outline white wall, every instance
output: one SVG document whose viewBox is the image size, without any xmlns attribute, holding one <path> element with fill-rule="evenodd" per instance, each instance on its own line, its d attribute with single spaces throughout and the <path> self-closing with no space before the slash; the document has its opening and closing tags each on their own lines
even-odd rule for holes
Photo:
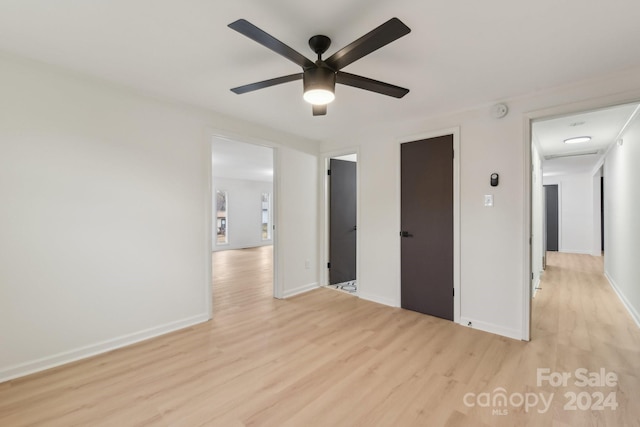
<svg viewBox="0 0 640 427">
<path fill-rule="evenodd" d="M 179 104 L 162 101 L 114 85 L 0 53 L 0 314 L 0 381 L 94 354 L 208 319 L 210 302 L 211 227 L 210 144 L 213 131 L 275 142 L 286 159 L 303 158 L 305 166 L 280 163 L 282 175 L 297 182 L 283 185 L 279 208 L 284 218 L 291 217 L 291 222 L 281 222 L 281 255 L 288 260 L 303 256 L 313 260 L 317 257 L 316 219 L 308 214 L 308 199 L 317 200 L 316 170 L 305 163 L 315 164 L 315 145 L 311 142 Z M 285 291 L 313 282 L 313 269 L 308 270 L 299 262 L 289 262 L 280 287 Z"/>
<path fill-rule="evenodd" d="M 568 253 L 591 254 L 593 249 L 594 219 L 593 202 L 594 190 L 593 186 L 594 182 L 591 174 L 572 174 L 558 176 L 544 177 L 544 185 L 558 185 L 559 233 L 559 251 Z"/>
<path fill-rule="evenodd" d="M 400 268 L 399 213 L 399 143 L 416 139 L 420 135 L 460 126 L 461 133 L 461 175 L 461 323 L 472 321 L 474 327 L 516 338 L 527 338 L 527 297 L 530 284 L 529 263 L 529 210 L 527 190 L 530 173 L 527 118 L 577 111 L 624 102 L 640 96 L 640 72 L 630 71 L 508 100 L 509 114 L 501 119 L 491 118 L 490 104 L 464 111 L 434 117 L 401 121 L 382 127 L 373 122 L 369 128 L 345 131 L 339 139 L 323 141 L 321 152 L 330 152 L 354 146 L 359 146 L 360 186 L 361 202 L 359 232 L 361 238 L 360 267 L 361 296 L 391 305 L 399 305 Z M 500 173 L 500 186 L 495 188 L 489 187 L 489 177 L 492 172 Z M 483 208 L 483 194 L 494 194 L 494 208 Z M 412 93 L 407 96 L 430 96 L 426 94 Z"/>
<path fill-rule="evenodd" d="M 275 238 L 277 255 L 278 269 L 286 286 L 279 295 L 286 298 L 309 290 L 319 286 L 319 271 L 318 264 L 319 256 L 318 171 L 318 157 L 304 153 L 291 150 L 279 150 L 277 157 L 277 171 L 276 205 Z M 290 245 L 284 254 L 278 250 L 288 244 Z"/>
<path fill-rule="evenodd" d="M 543 270 L 543 258 L 545 254 L 544 241 L 544 223 L 543 218 L 545 214 L 544 193 L 541 159 L 537 147 L 532 144 L 532 164 L 531 197 L 532 201 L 531 234 L 532 238 L 531 253 L 531 265 L 533 276 L 531 294 L 535 295 L 537 287 L 540 281 Z"/>
<path fill-rule="evenodd" d="M 216 251 L 264 246 L 272 244 L 272 239 L 262 240 L 262 206 L 261 199 L 263 193 L 269 193 L 273 204 L 273 184 L 269 182 L 223 178 L 213 178 L 213 199 L 212 210 L 215 219 L 215 190 L 227 191 L 227 230 L 228 244 L 216 244 L 216 231 L 214 226 L 212 231 L 214 244 L 213 250 Z"/>
<path fill-rule="evenodd" d="M 623 137 L 624 142 L 622 146 L 615 145 L 607 157 L 604 168 L 605 230 L 605 271 L 610 281 L 619 294 L 640 327 L 640 253 L 640 222 L 637 217 L 640 210 L 640 167 L 640 121 L 636 120 Z"/>
</svg>

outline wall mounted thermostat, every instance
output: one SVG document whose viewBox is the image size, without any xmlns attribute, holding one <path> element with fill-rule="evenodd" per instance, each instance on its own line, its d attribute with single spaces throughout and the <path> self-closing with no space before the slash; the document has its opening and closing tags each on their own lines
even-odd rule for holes
<svg viewBox="0 0 640 427">
<path fill-rule="evenodd" d="M 496 173 L 492 173 L 490 177 L 490 184 L 493 188 L 494 187 L 498 186 L 499 180 L 499 175 Z"/>
</svg>

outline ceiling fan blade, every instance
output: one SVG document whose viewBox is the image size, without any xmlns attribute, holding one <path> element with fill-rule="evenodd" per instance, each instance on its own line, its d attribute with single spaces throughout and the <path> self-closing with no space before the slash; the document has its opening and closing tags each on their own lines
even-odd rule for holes
<svg viewBox="0 0 640 427">
<path fill-rule="evenodd" d="M 237 94 L 241 94 L 265 88 L 272 86 L 289 82 L 299 80 L 303 78 L 303 73 L 298 73 L 296 74 L 280 77 L 258 82 L 237 87 L 231 89 L 231 91 Z"/>
<path fill-rule="evenodd" d="M 404 88 L 379 81 L 356 75 L 339 71 L 336 75 L 336 83 L 338 83 L 366 90 L 375 92 L 397 98 L 401 98 L 409 92 L 409 89 Z"/>
<path fill-rule="evenodd" d="M 329 67 L 337 71 L 357 60 L 390 43 L 409 33 L 411 30 L 397 18 L 393 18 L 373 30 L 332 55 L 325 62 Z"/>
<path fill-rule="evenodd" d="M 327 106 L 326 104 L 324 105 L 313 105 L 313 116 L 322 116 L 327 114 Z"/>
<path fill-rule="evenodd" d="M 293 49 L 244 19 L 240 19 L 228 25 L 229 27 L 284 57 L 304 68 L 311 68 L 315 67 L 315 63 Z"/>
</svg>

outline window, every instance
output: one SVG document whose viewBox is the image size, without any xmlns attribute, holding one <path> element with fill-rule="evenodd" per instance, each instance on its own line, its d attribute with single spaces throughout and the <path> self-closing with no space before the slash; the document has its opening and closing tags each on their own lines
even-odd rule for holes
<svg viewBox="0 0 640 427">
<path fill-rule="evenodd" d="M 262 233 L 262 240 L 271 240 L 271 212 L 271 193 L 262 193 L 261 205 L 262 207 L 261 213 Z"/>
<path fill-rule="evenodd" d="M 218 190 L 216 192 L 216 220 L 217 234 L 216 243 L 217 245 L 228 244 L 227 225 L 228 227 L 227 208 L 227 192 Z"/>
</svg>

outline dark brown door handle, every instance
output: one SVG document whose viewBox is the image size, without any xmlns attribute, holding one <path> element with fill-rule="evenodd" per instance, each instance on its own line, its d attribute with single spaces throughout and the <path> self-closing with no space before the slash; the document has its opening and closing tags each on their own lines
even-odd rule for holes
<svg viewBox="0 0 640 427">
<path fill-rule="evenodd" d="M 412 237 L 414 236 L 407 231 L 401 231 L 400 234 L 401 237 Z"/>
</svg>

